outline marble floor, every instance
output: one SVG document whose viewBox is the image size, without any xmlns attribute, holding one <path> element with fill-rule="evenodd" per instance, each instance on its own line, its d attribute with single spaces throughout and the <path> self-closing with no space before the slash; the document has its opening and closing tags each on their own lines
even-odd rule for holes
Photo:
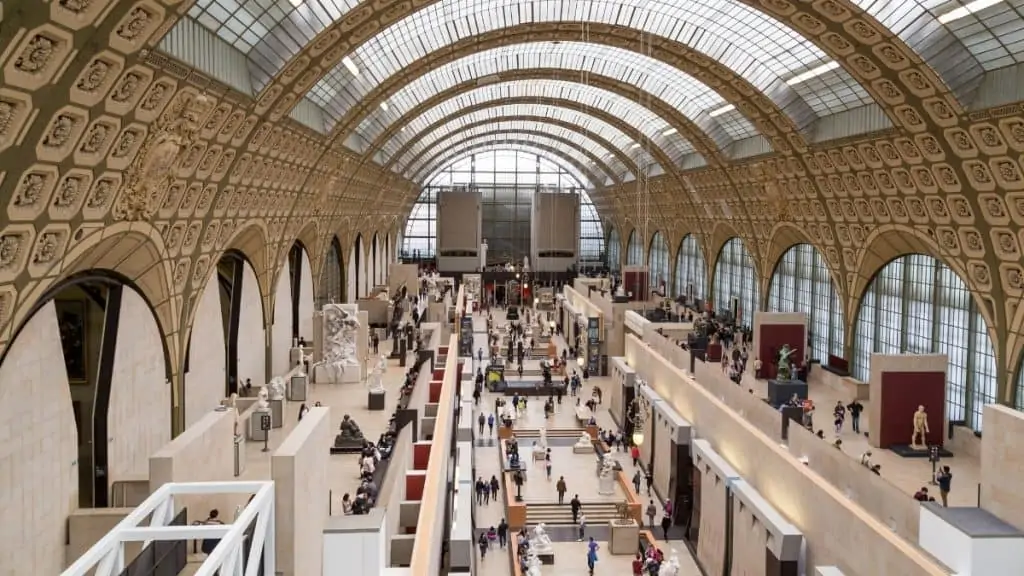
<svg viewBox="0 0 1024 576">
<path fill-rule="evenodd" d="M 407 369 L 399 366 L 398 360 L 388 360 L 388 368 L 382 380 L 387 394 L 386 409 L 382 411 L 368 411 L 367 406 L 367 389 L 365 383 L 335 384 L 311 384 L 308 391 L 306 404 L 311 406 L 318 401 L 331 408 L 332 430 L 336 433 L 345 414 L 349 414 L 357 423 L 366 437 L 375 441 L 386 429 Z M 285 401 L 284 412 L 284 427 L 270 431 L 269 452 L 262 452 L 263 442 L 248 442 L 246 449 L 246 469 L 238 480 L 263 480 L 271 478 L 271 455 L 298 423 L 298 410 L 302 403 Z M 332 515 L 342 514 L 342 498 L 345 493 L 354 493 L 359 484 L 358 471 L 359 454 L 330 455 L 329 473 Z M 392 341 L 380 341 L 380 352 L 390 354 Z M 328 444 L 322 448 L 326 451 L 331 448 Z M 331 436 L 332 444 L 334 432 Z"/>
<path fill-rule="evenodd" d="M 863 433 L 871 431 L 869 411 L 870 401 L 864 402 L 865 408 L 860 420 L 860 434 L 853 432 L 849 416 L 842 431 L 837 435 L 834 430 L 832 410 L 837 401 L 844 399 L 839 392 L 828 386 L 819 384 L 809 384 L 809 395 L 816 407 L 814 421 L 815 429 L 824 431 L 825 438 L 823 442 L 833 442 L 838 438 L 842 440 L 841 450 L 850 457 L 858 460 L 865 451 L 872 450 L 871 462 L 881 465 L 880 475 L 911 496 L 922 487 L 927 486 L 932 477 L 932 465 L 927 458 L 904 458 L 891 451 L 872 448 Z M 959 453 L 939 463 L 950 466 L 955 477 L 949 497 L 949 506 L 977 506 L 977 487 L 980 481 L 980 459 L 967 454 Z M 754 379 L 752 373 L 744 374 L 742 387 L 753 390 L 759 397 L 766 397 L 767 381 Z M 936 489 L 932 486 L 931 490 L 938 496 Z"/>
<path fill-rule="evenodd" d="M 543 566 L 541 573 L 546 576 L 550 575 L 565 576 L 585 576 L 589 573 L 586 560 L 588 548 L 588 542 L 553 542 L 555 561 L 554 565 Z M 595 540 L 598 544 L 598 560 L 595 566 L 594 576 L 614 575 L 619 576 L 627 576 L 632 574 L 633 555 L 613 555 L 608 552 L 608 542 Z M 683 550 L 677 550 L 680 567 L 679 576 L 702 576 L 694 560 Z M 666 557 L 670 557 L 671 552 L 666 551 Z"/>
</svg>

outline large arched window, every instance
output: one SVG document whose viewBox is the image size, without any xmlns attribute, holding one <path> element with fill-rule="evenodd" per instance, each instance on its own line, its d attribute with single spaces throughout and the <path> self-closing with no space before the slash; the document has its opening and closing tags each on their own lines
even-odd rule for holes
<svg viewBox="0 0 1024 576">
<path fill-rule="evenodd" d="M 1024 361 L 1022 361 L 1018 367 L 1015 395 L 1015 409 L 1024 411 Z"/>
<path fill-rule="evenodd" d="M 985 322 L 962 279 L 946 265 L 928 255 L 912 254 L 895 259 L 879 271 L 864 294 L 858 314 L 854 341 L 853 376 L 865 382 L 869 379 L 871 354 L 946 354 L 948 358 L 946 399 L 946 413 L 950 422 L 963 422 L 975 430 L 981 431 L 983 406 L 996 400 L 996 369 L 994 353 Z"/>
<path fill-rule="evenodd" d="M 669 252 L 667 242 L 661 232 L 656 232 L 652 239 L 649 251 L 648 265 L 649 269 L 649 284 L 652 290 L 660 290 L 661 285 L 664 284 L 666 295 L 670 293 L 671 287 L 671 283 L 669 263 Z"/>
<path fill-rule="evenodd" d="M 753 319 L 753 312 L 758 309 L 759 295 L 758 282 L 751 256 L 740 238 L 735 237 L 726 242 L 720 253 L 716 264 L 714 276 L 714 307 L 717 312 L 735 312 L 737 324 L 751 326 Z"/>
<path fill-rule="evenodd" d="M 706 274 L 706 261 L 702 250 L 694 235 L 688 234 L 682 241 L 677 254 L 674 292 L 675 296 L 686 295 L 696 299 L 705 299 L 707 281 Z"/>
<path fill-rule="evenodd" d="M 608 260 L 607 264 L 610 271 L 615 272 L 620 271 L 621 265 L 621 239 L 618 231 L 616 228 L 612 228 L 609 234 L 608 246 L 608 250 L 607 254 Z"/>
<path fill-rule="evenodd" d="M 525 150 L 513 149 L 495 149 L 467 154 L 434 173 L 427 181 L 407 220 L 401 244 L 401 256 L 405 258 L 432 258 L 436 256 L 437 236 L 437 196 L 440 191 L 473 190 L 482 193 L 482 228 L 489 247 L 489 259 L 499 261 L 519 260 L 530 253 L 531 231 L 531 210 L 533 195 L 535 191 L 577 193 L 580 200 L 580 234 L 577 259 L 583 262 L 597 261 L 604 250 L 604 240 L 599 215 L 584 185 L 585 179 L 567 163 Z"/>
<path fill-rule="evenodd" d="M 320 309 L 325 303 L 341 303 L 345 301 L 344 290 L 344 270 L 341 252 L 340 243 L 335 235 L 330 242 L 322 267 L 319 290 L 315 308 Z"/>
<path fill-rule="evenodd" d="M 644 250 L 642 244 L 635 229 L 630 234 L 627 244 L 627 260 L 626 264 L 629 266 L 642 266 L 644 263 Z"/>
<path fill-rule="evenodd" d="M 798 244 L 788 249 L 777 265 L 772 278 L 766 310 L 773 312 L 802 312 L 807 315 L 809 335 L 811 342 L 811 357 L 826 361 L 829 353 L 843 357 L 843 337 L 844 317 L 841 303 L 830 276 L 827 263 L 819 251 L 809 244 Z"/>
</svg>

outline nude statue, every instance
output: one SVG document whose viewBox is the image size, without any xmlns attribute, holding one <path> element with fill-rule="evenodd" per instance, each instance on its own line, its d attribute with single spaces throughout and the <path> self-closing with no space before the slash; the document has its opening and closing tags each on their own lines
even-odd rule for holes
<svg viewBox="0 0 1024 576">
<path fill-rule="evenodd" d="M 924 405 L 920 405 L 913 416 L 913 433 L 911 441 L 911 447 L 921 449 L 926 447 L 927 440 L 926 435 L 930 432 L 927 415 Z"/>
</svg>

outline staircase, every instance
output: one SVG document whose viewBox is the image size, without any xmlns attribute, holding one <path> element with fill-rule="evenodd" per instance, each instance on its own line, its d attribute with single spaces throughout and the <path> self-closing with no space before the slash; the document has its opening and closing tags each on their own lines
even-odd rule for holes
<svg viewBox="0 0 1024 576">
<path fill-rule="evenodd" d="M 542 523 L 549 525 L 573 525 L 570 503 L 568 497 L 565 504 L 561 505 L 553 503 L 527 503 L 526 512 L 526 523 L 530 526 Z M 586 515 L 587 525 L 604 525 L 611 521 L 619 518 L 616 502 L 581 502 L 581 512 Z"/>
</svg>

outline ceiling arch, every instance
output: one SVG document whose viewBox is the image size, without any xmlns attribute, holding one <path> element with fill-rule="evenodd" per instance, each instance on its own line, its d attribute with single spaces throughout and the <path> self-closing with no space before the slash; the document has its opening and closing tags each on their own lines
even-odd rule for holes
<svg viewBox="0 0 1024 576">
<path fill-rule="evenodd" d="M 518 139 L 528 141 L 535 138 L 538 143 L 566 151 L 575 150 L 586 159 L 587 163 L 599 167 L 602 172 L 612 176 L 612 181 L 623 181 L 622 174 L 604 158 L 589 151 L 578 143 L 578 138 L 568 138 L 564 135 L 526 128 L 510 126 L 501 127 L 492 123 L 470 128 L 452 135 L 406 169 L 409 178 L 414 181 L 419 181 L 422 173 L 436 168 L 440 157 L 454 148 L 472 141 L 504 139 Z"/>
<path fill-rule="evenodd" d="M 487 128 L 493 127 L 506 131 L 515 131 L 525 134 L 542 134 L 558 136 L 565 140 L 573 141 L 601 160 L 617 175 L 629 174 L 635 176 L 639 172 L 637 164 L 632 158 L 602 136 L 572 122 L 558 119 L 535 116 L 502 116 L 483 119 L 461 126 L 436 140 L 428 147 L 409 157 L 402 167 L 403 172 L 408 174 L 411 168 L 428 164 L 435 150 L 450 141 L 457 141 L 462 134 L 480 132 Z"/>
<path fill-rule="evenodd" d="M 424 177 L 424 183 L 427 184 L 444 168 L 462 160 L 471 154 L 507 150 L 533 153 L 559 166 L 571 174 L 573 178 L 577 179 L 583 188 L 594 189 L 603 179 L 585 165 L 580 163 L 565 151 L 544 145 L 520 140 L 491 140 L 481 141 L 454 149 L 437 162 L 438 168 Z"/>
<path fill-rule="evenodd" d="M 372 140 L 405 111 L 434 94 L 471 77 L 479 78 L 519 69 L 565 69 L 575 72 L 583 83 L 587 75 L 597 75 L 615 79 L 636 87 L 641 99 L 657 98 L 681 113 L 694 130 L 702 132 L 717 150 L 732 144 L 732 138 L 710 114 L 727 103 L 715 90 L 681 70 L 640 52 L 611 45 L 576 41 L 541 42 L 534 39 L 526 42 L 474 49 L 458 58 L 449 53 L 429 69 L 421 68 L 409 78 L 404 78 L 411 69 L 403 69 L 401 74 L 389 76 L 381 85 L 368 88 L 357 96 L 335 95 L 333 99 L 317 101 L 339 120 L 335 127 L 339 131 L 353 131 L 364 138 Z M 390 78 L 403 77 L 400 87 L 382 92 L 376 89 L 391 84 Z M 356 112 L 354 122 L 344 122 L 352 110 Z M 316 98 L 315 88 L 311 95 Z"/>
<path fill-rule="evenodd" d="M 506 82 L 481 86 L 450 98 L 420 113 L 422 106 L 418 106 L 405 114 L 394 123 L 401 129 L 390 128 L 371 143 L 364 155 L 371 155 L 380 149 L 390 158 L 415 145 L 418 135 L 428 132 L 456 115 L 494 106 L 521 103 L 551 104 L 582 111 L 619 127 L 628 133 L 633 132 L 655 146 L 662 148 L 676 165 L 684 156 L 693 152 L 693 145 L 684 138 L 668 138 L 676 132 L 667 121 L 631 100 L 601 88 L 560 80 L 534 80 L 529 82 Z"/>
<path fill-rule="evenodd" d="M 381 32 L 394 28 L 412 37 L 421 37 L 417 30 L 406 29 L 412 16 L 432 10 L 441 15 L 458 14 L 462 20 L 449 26 L 452 31 L 486 28 L 488 20 L 513 21 L 559 21 L 560 17 L 597 21 L 614 19 L 640 27 L 650 33 L 721 37 L 743 26 L 735 46 L 719 40 L 715 54 L 761 44 L 769 30 L 779 35 L 760 48 L 810 56 L 827 55 L 856 77 L 881 70 L 902 72 L 888 75 L 884 84 L 920 104 L 923 97 L 947 98 L 955 113 L 963 112 L 958 100 L 976 85 L 980 73 L 968 71 L 978 63 L 971 52 L 938 19 L 939 14 L 915 0 L 897 5 L 869 0 L 832 0 L 794 3 L 787 0 L 741 0 L 701 0 L 688 12 L 677 3 L 659 3 L 653 11 L 635 0 L 619 10 L 603 2 L 511 2 L 507 0 L 480 3 L 482 10 L 471 18 L 451 5 L 455 2 L 426 3 L 360 7 L 320 35 L 288 63 L 276 67 L 284 72 L 260 94 L 266 110 L 291 86 L 292 91 L 276 112 L 283 116 L 316 78 L 333 68 L 345 57 L 374 39 L 379 45 Z M 800 62 L 809 63 L 814 59 L 797 57 Z M 700 23 L 689 22 L 694 12 Z M 933 68 L 941 79 L 933 78 Z M 878 85 L 868 87 L 877 93 Z M 756 33 L 744 34 L 752 27 Z M 889 27 L 897 29 L 898 37 Z"/>
<path fill-rule="evenodd" d="M 504 117 L 529 117 L 548 118 L 570 123 L 597 134 L 627 156 L 631 156 L 641 145 L 636 138 L 628 133 L 630 125 L 617 121 L 610 115 L 598 116 L 576 106 L 570 101 L 560 101 L 556 103 L 548 103 L 533 100 L 522 102 L 489 102 L 487 106 L 463 109 L 436 123 L 428 129 L 421 130 L 405 149 L 391 156 L 384 168 L 391 168 L 393 163 L 403 164 L 402 158 L 410 154 L 417 154 L 429 148 L 432 143 L 462 126 L 483 120 Z"/>
</svg>

